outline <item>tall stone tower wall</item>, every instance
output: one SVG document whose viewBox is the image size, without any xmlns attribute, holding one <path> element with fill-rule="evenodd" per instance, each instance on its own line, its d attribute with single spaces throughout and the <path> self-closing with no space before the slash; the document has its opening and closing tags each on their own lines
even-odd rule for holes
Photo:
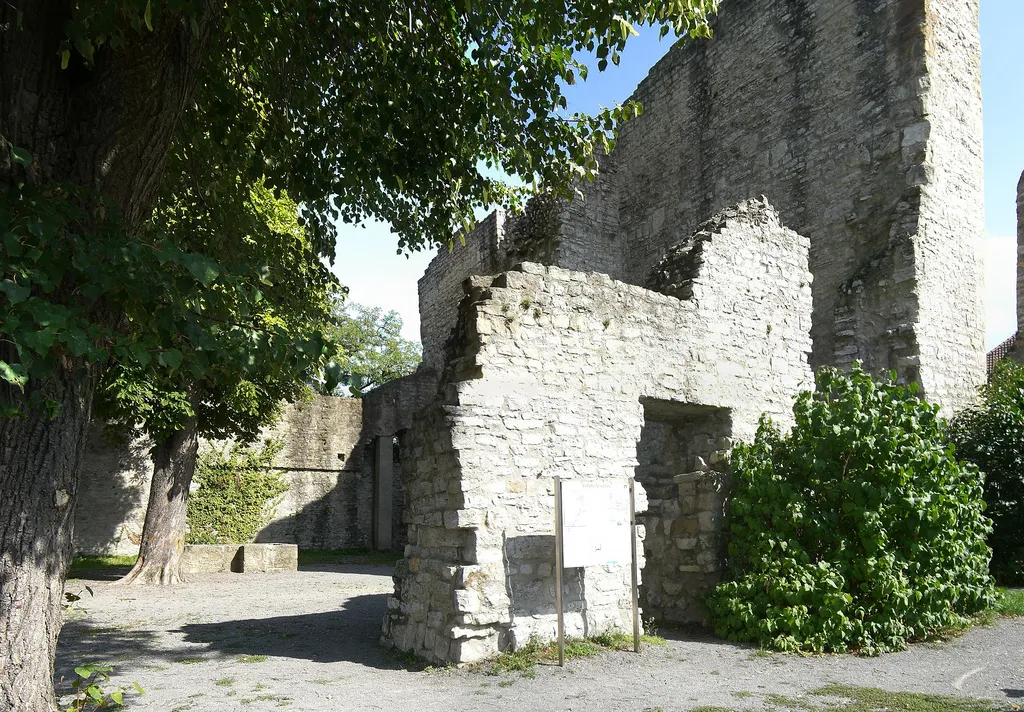
<svg viewBox="0 0 1024 712">
<path fill-rule="evenodd" d="M 645 107 L 642 116 L 624 126 L 614 151 L 604 159 L 598 183 L 583 187 L 584 198 L 563 207 L 553 251 L 530 259 L 576 270 L 602 272 L 627 283 L 640 284 L 653 265 L 702 222 L 724 206 L 764 194 L 778 209 L 786 226 L 811 239 L 810 266 L 814 275 L 813 366 L 861 361 L 871 370 L 894 369 L 923 386 L 926 397 L 952 410 L 969 401 L 984 378 L 984 328 L 981 308 L 983 211 L 978 0 L 724 0 L 711 41 L 692 41 L 670 50 L 632 95 Z M 453 312 L 443 333 L 455 325 Z"/>
<path fill-rule="evenodd" d="M 929 398 L 952 408 L 970 398 L 983 377 L 980 241 L 983 232 L 980 73 L 976 1 L 926 0 L 725 0 L 712 42 L 692 42 L 670 51 L 633 94 L 646 111 L 624 128 L 613 157 L 621 196 L 619 219 L 625 246 L 621 278 L 634 283 L 664 252 L 710 213 L 751 195 L 766 194 L 789 227 L 811 238 L 811 272 L 815 275 L 812 365 L 845 364 L 857 358 L 873 369 L 898 369 L 906 378 L 921 381 Z"/>
</svg>

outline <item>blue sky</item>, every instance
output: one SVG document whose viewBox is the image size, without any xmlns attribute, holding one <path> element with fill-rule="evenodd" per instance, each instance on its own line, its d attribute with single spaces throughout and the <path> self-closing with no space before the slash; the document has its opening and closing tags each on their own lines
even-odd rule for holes
<svg viewBox="0 0 1024 712">
<path fill-rule="evenodd" d="M 981 0 L 982 84 L 984 102 L 986 235 L 986 294 L 987 348 L 994 346 L 1014 332 L 1016 324 L 1015 291 L 1016 246 L 1015 186 L 1024 168 L 1024 133 L 1020 130 L 1024 114 L 1024 44 L 1019 37 L 1024 25 L 1024 2 L 1020 0 Z M 396 310 L 403 318 L 405 338 L 419 340 L 417 283 L 434 252 L 396 255 L 396 241 L 385 223 L 370 223 L 360 226 L 343 226 L 333 271 L 350 290 L 351 301 Z M 630 42 L 619 65 L 602 74 L 592 73 L 589 82 L 578 84 L 567 92 L 571 110 L 592 111 L 598 106 L 625 100 L 657 60 L 667 52 L 670 40 L 657 41 L 657 32 L 638 27 L 641 34 Z"/>
</svg>

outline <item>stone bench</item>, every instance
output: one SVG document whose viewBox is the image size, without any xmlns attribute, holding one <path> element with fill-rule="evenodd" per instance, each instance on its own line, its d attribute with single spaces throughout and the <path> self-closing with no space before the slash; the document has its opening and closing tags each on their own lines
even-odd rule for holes
<svg viewBox="0 0 1024 712">
<path fill-rule="evenodd" d="M 186 545 L 182 559 L 182 573 L 186 575 L 198 573 L 274 573 L 297 570 L 297 544 L 286 544 L 251 543 L 240 545 Z"/>
</svg>

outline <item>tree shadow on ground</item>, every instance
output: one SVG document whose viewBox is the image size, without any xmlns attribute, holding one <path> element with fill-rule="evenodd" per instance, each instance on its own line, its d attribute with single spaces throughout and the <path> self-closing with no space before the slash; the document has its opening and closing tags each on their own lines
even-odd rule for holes
<svg viewBox="0 0 1024 712">
<path fill-rule="evenodd" d="M 131 571 L 132 566 L 104 566 L 91 569 L 74 569 L 69 573 L 68 584 L 69 589 L 74 586 L 77 581 L 86 581 L 109 582 L 118 580 Z"/>
<path fill-rule="evenodd" d="M 395 669 L 409 666 L 379 643 L 382 621 L 387 608 L 387 593 L 356 596 L 347 599 L 340 610 L 290 616 L 236 620 L 217 624 L 193 623 L 183 625 L 177 632 L 183 633 L 185 643 L 206 645 L 208 650 L 227 655 L 280 657 L 306 660 L 319 663 L 346 661 L 377 668 Z"/>
<path fill-rule="evenodd" d="M 1024 690 L 1017 689 L 1003 688 L 1002 691 L 1008 698 L 1013 699 L 1017 699 L 1024 698 Z"/>
</svg>

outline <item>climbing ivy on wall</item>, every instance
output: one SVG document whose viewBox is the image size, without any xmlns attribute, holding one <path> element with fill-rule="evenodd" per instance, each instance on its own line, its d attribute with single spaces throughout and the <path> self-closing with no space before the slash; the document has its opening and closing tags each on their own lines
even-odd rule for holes
<svg viewBox="0 0 1024 712">
<path fill-rule="evenodd" d="M 200 453 L 193 481 L 193 490 L 186 505 L 189 530 L 185 540 L 191 544 L 222 544 L 250 542 L 270 519 L 288 485 L 272 468 L 274 459 L 283 447 L 283 441 L 269 439 L 258 446 L 237 444 L 225 449 L 212 448 Z"/>
<path fill-rule="evenodd" d="M 956 460 L 936 407 L 917 398 L 917 387 L 896 384 L 894 374 L 877 382 L 857 366 L 848 374 L 827 367 L 817 373 L 815 392 L 801 392 L 794 406 L 795 426 L 783 436 L 769 420 L 763 418 L 753 443 L 736 445 L 730 457 L 736 484 L 727 525 L 727 576 L 707 598 L 710 620 L 719 636 L 788 651 L 856 651 L 867 654 L 903 649 L 910 641 L 928 638 L 945 629 L 967 625 L 972 615 L 992 605 L 995 591 L 987 569 L 991 552 L 985 540 L 992 526 L 983 512 L 982 478 L 976 466 Z"/>
</svg>

